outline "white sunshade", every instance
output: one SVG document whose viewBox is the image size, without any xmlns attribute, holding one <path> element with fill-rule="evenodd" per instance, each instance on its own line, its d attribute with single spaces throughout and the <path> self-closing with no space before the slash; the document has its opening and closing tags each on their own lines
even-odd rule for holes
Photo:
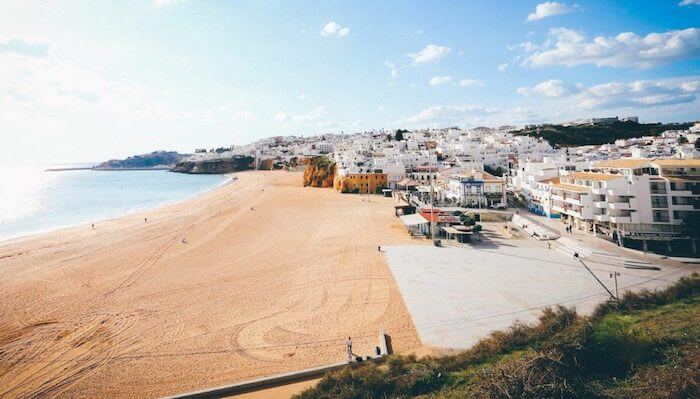
<svg viewBox="0 0 700 399">
<path fill-rule="evenodd" d="M 399 217 L 403 223 L 407 226 L 412 226 L 429 223 L 428 222 L 422 215 L 418 214 L 409 214 L 407 215 L 403 215 L 399 216 Z"/>
</svg>

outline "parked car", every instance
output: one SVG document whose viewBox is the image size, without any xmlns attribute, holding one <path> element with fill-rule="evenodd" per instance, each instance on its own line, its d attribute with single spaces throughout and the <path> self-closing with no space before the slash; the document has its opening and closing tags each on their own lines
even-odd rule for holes
<svg viewBox="0 0 700 399">
<path fill-rule="evenodd" d="M 491 205 L 491 208 L 494 209 L 504 209 L 506 208 L 506 204 L 502 203 L 498 203 Z"/>
</svg>

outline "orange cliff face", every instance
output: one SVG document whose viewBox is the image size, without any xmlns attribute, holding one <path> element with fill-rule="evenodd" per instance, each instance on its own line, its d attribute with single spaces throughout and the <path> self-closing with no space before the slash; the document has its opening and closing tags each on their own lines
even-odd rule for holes
<svg viewBox="0 0 700 399">
<path fill-rule="evenodd" d="M 303 185 L 313 187 L 321 187 L 325 188 L 333 186 L 337 168 L 336 164 L 323 155 L 309 160 L 303 176 Z"/>
</svg>

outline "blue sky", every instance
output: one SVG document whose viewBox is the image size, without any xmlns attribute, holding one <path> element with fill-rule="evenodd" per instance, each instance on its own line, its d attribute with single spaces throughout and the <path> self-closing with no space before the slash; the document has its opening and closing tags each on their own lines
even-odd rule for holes
<svg viewBox="0 0 700 399">
<path fill-rule="evenodd" d="M 246 143 L 265 136 L 398 128 L 494 125 L 561 121 L 588 116 L 637 115 L 644 121 L 683 121 L 700 119 L 700 4 L 699 0 L 651 1 L 503 1 L 395 2 L 227 1 L 167 0 L 23 2 L 0 1 L 0 155 L 6 162 L 35 157 L 51 162 L 91 161 L 159 149 L 191 151 L 195 148 Z"/>
</svg>

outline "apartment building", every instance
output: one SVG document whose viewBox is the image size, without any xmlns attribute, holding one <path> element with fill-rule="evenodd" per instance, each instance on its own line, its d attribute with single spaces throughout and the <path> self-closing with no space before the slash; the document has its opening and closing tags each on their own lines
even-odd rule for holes
<svg viewBox="0 0 700 399">
<path fill-rule="evenodd" d="M 582 230 L 598 235 L 606 235 L 622 246 L 663 253 L 697 253 L 698 217 L 700 213 L 700 159 L 620 159 L 595 162 L 589 170 L 562 175 L 557 181 L 548 182 L 548 189 L 551 193 L 552 210 L 560 213 L 564 222 Z"/>
</svg>

